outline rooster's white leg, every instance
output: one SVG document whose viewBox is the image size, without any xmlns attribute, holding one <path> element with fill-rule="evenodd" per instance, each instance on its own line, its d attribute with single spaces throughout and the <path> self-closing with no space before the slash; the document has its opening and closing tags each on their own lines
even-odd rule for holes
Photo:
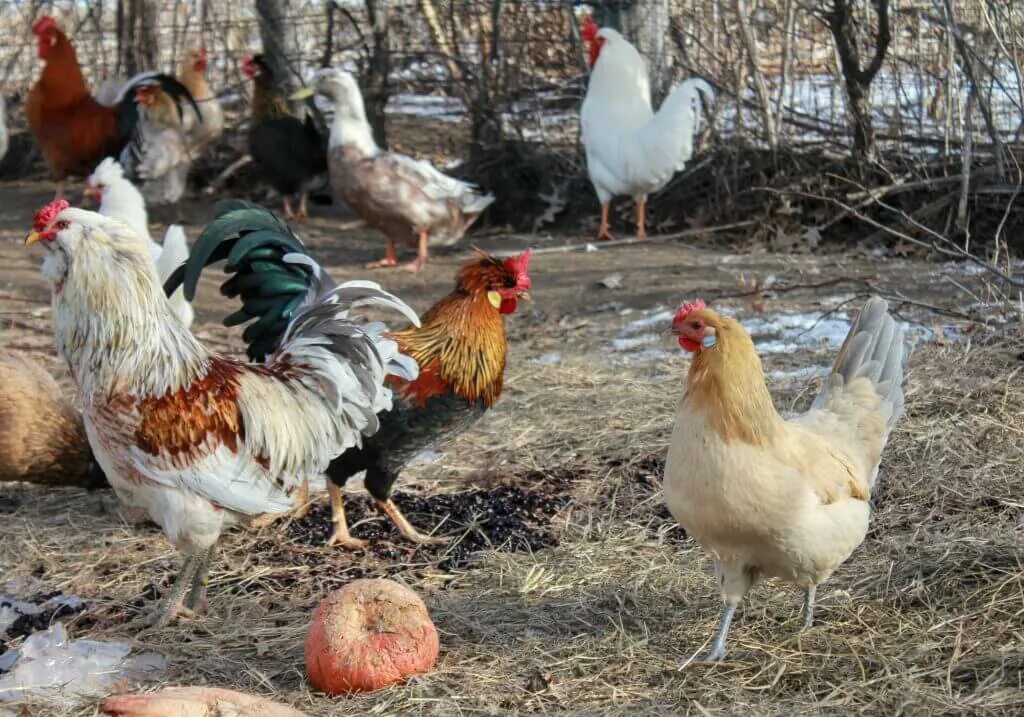
<svg viewBox="0 0 1024 717">
<path fill-rule="evenodd" d="M 428 232 L 420 232 L 418 241 L 417 258 L 405 266 L 405 270 L 415 273 L 419 272 L 426 265 L 428 258 L 429 236 Z"/>
<path fill-rule="evenodd" d="M 373 268 L 392 267 L 397 264 L 397 257 L 395 243 L 392 239 L 388 238 L 386 253 L 384 258 L 380 260 L 366 264 L 364 268 Z"/>
<path fill-rule="evenodd" d="M 367 541 L 352 537 L 349 532 L 341 488 L 332 482 L 328 480 L 328 489 L 332 514 L 332 522 L 333 526 L 332 533 L 327 542 L 328 546 L 337 544 L 346 549 L 351 550 L 363 549 L 368 545 Z"/>
<path fill-rule="evenodd" d="M 601 221 L 598 236 L 598 240 L 609 240 L 614 239 L 609 228 L 609 220 L 610 202 L 606 202 L 601 205 Z"/>
<path fill-rule="evenodd" d="M 804 617 L 803 629 L 810 629 L 813 625 L 813 621 L 815 605 L 816 589 L 816 585 L 811 584 L 806 590 L 803 613 Z"/>
<path fill-rule="evenodd" d="M 645 239 L 647 235 L 646 228 L 646 205 L 647 199 L 646 196 L 636 200 L 637 220 L 637 230 L 636 235 L 638 239 Z"/>
<path fill-rule="evenodd" d="M 199 554 L 196 572 L 192 580 L 191 588 L 184 603 L 185 607 L 194 613 L 200 613 L 205 612 L 207 605 L 207 593 L 209 570 L 215 550 L 212 546 L 207 552 Z"/>
<path fill-rule="evenodd" d="M 154 627 L 163 627 L 171 623 L 183 612 L 190 612 L 183 605 L 184 599 L 200 567 L 201 555 L 191 555 L 186 558 L 181 571 L 168 594 L 161 602 L 155 611 L 145 618 L 145 624 Z"/>
</svg>

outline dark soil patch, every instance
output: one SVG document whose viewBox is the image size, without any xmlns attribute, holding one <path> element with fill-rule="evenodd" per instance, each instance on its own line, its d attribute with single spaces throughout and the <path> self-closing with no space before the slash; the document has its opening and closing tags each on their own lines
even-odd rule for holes
<svg viewBox="0 0 1024 717">
<path fill-rule="evenodd" d="M 382 516 L 368 496 L 347 497 L 346 512 L 354 536 L 371 541 L 366 553 L 381 560 L 404 560 L 413 557 L 443 571 L 464 568 L 472 564 L 474 553 L 498 547 L 516 553 L 556 546 L 558 541 L 551 519 L 570 502 L 565 477 L 545 476 L 528 487 L 507 483 L 487 489 L 476 489 L 442 495 L 422 496 L 396 492 L 392 497 L 408 518 L 419 530 L 450 538 L 448 544 L 415 546 L 406 541 L 388 519 Z M 318 505 L 302 518 L 290 523 L 285 534 L 299 545 L 323 547 L 331 532 L 331 513 L 328 505 Z"/>
</svg>

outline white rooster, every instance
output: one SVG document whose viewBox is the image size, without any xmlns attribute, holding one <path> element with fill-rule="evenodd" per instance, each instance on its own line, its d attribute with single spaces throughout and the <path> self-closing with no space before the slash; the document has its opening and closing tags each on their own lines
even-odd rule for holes
<svg viewBox="0 0 1024 717">
<path fill-rule="evenodd" d="M 156 266 L 157 273 L 163 283 L 175 269 L 187 261 L 189 254 L 186 236 L 182 227 L 178 225 L 170 225 L 166 231 L 162 246 L 153 241 L 148 228 L 148 216 L 144 198 L 137 188 L 125 177 L 121 165 L 111 157 L 103 159 L 86 181 L 85 196 L 98 202 L 100 215 L 119 219 L 129 225 L 136 235 L 146 242 Z M 178 288 L 169 299 L 175 313 L 186 327 L 193 322 L 194 313 L 182 290 Z"/>
<path fill-rule="evenodd" d="M 581 126 L 589 176 L 601 205 L 601 221 L 598 239 L 610 239 L 609 210 L 611 198 L 623 195 L 633 196 L 637 203 L 637 237 L 646 237 L 646 201 L 648 195 L 663 188 L 671 178 L 693 155 L 695 133 L 700 120 L 701 107 L 699 91 L 713 97 L 713 89 L 702 79 L 690 79 L 677 86 L 666 98 L 656 113 L 652 109 L 647 67 L 638 51 L 618 32 L 609 28 L 599 28 L 589 16 L 582 27 L 582 37 L 588 45 L 588 58 L 593 68 L 581 110 Z"/>
<path fill-rule="evenodd" d="M 26 244 L 40 242 L 48 250 L 41 271 L 51 285 L 56 344 L 80 390 L 86 431 L 98 461 L 122 503 L 145 511 L 186 559 L 179 578 L 149 622 L 163 626 L 184 610 L 200 609 L 205 601 L 206 570 L 222 530 L 268 513 L 292 511 L 304 481 L 323 472 L 331 460 L 379 429 L 378 413 L 392 408 L 392 394 L 386 383 L 390 376 L 413 381 L 419 368 L 385 333 L 384 323 L 363 323 L 349 313 L 364 305 L 397 312 L 418 325 L 417 315 L 404 303 L 372 282 L 352 281 L 335 286 L 328 278 L 313 284 L 293 313 L 279 348 L 262 365 L 233 360 L 209 350 L 173 316 L 143 241 L 123 222 L 55 200 L 36 213 Z M 242 243 L 250 233 L 276 233 L 281 244 L 298 243 L 285 224 L 264 209 L 247 205 L 215 220 L 205 233 L 236 235 Z"/>
</svg>

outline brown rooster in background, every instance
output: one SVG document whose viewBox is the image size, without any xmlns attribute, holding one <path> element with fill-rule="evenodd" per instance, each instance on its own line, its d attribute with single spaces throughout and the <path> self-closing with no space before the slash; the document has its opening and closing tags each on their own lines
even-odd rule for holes
<svg viewBox="0 0 1024 717">
<path fill-rule="evenodd" d="M 32 31 L 36 38 L 39 56 L 44 62 L 42 73 L 29 92 L 26 103 L 27 122 L 41 149 L 47 164 L 57 183 L 57 195 L 63 194 L 63 182 L 70 176 L 87 176 L 104 157 L 117 156 L 134 135 L 140 116 L 134 89 L 141 83 L 156 83 L 178 103 L 184 98 L 198 111 L 188 90 L 173 77 L 161 73 L 147 72 L 130 79 L 121 89 L 119 102 L 110 107 L 102 105 L 90 95 L 73 46 L 52 17 L 43 16 L 33 24 Z"/>
<path fill-rule="evenodd" d="M 416 542 L 430 541 L 413 527 L 390 498 L 392 486 L 409 461 L 424 450 L 435 447 L 471 426 L 501 395 L 507 356 L 507 342 L 503 317 L 515 311 L 519 298 L 527 298 L 531 283 L 528 269 L 531 253 L 527 251 L 517 257 L 500 260 L 483 253 L 460 268 L 454 290 L 426 312 L 419 326 L 388 334 L 421 368 L 416 380 L 389 379 L 396 396 L 392 407 L 379 415 L 381 425 L 377 433 L 332 461 L 327 469 L 334 525 L 330 541 L 351 549 L 364 547 L 366 542 L 349 536 L 341 490 L 349 478 L 366 470 L 365 485 L 381 510 L 389 516 L 404 536 Z M 227 297 L 241 296 L 242 308 L 224 320 L 230 326 L 256 319 L 243 334 L 251 360 L 262 361 L 277 350 L 293 310 L 303 301 L 311 285 L 325 280 L 324 270 L 311 258 L 296 236 L 284 246 L 272 239 L 224 234 L 199 237 L 186 264 L 168 280 L 164 290 L 169 294 L 184 281 L 186 298 L 194 297 L 203 268 L 227 257 L 226 271 L 232 274 L 220 290 Z"/>
<path fill-rule="evenodd" d="M 52 376 L 41 366 L 24 355 L 0 349 L 0 482 L 20 481 L 51 486 L 98 488 L 106 485 L 106 480 L 93 459 L 80 412 L 73 406 Z"/>
</svg>

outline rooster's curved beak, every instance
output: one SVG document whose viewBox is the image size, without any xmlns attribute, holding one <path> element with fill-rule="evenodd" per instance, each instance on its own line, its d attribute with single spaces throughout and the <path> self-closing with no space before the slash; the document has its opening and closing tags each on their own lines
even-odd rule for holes
<svg viewBox="0 0 1024 717">
<path fill-rule="evenodd" d="M 24 243 L 25 246 L 38 242 L 41 238 L 41 233 L 36 231 L 32 231 L 26 236 Z"/>
</svg>

